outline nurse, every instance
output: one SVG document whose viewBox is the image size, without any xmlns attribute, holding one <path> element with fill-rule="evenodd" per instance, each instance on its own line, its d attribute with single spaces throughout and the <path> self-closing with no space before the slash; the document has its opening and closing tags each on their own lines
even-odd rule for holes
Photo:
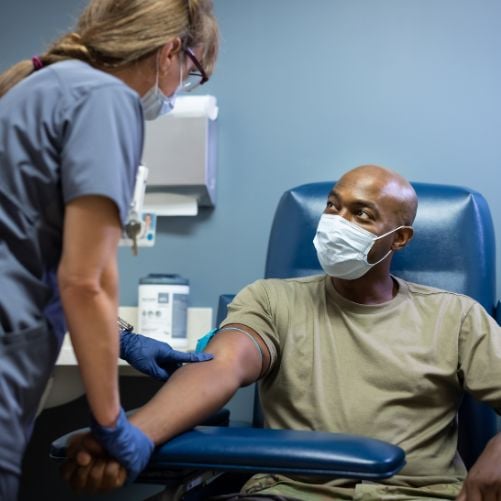
<svg viewBox="0 0 501 501">
<path fill-rule="evenodd" d="M 119 348 L 117 324 L 118 292 L 116 250 L 127 216 L 143 145 L 143 117 L 150 120 L 172 109 L 176 92 L 206 82 L 212 71 L 217 54 L 218 36 L 211 0 L 92 0 L 79 19 L 74 31 L 59 38 L 45 53 L 15 65 L 0 76 L 0 499 L 16 500 L 22 456 L 30 435 L 39 401 L 55 362 L 66 330 L 70 332 L 93 418 L 92 428 L 110 454 L 124 466 L 133 479 L 146 464 L 154 447 L 150 439 L 127 421 L 119 401 L 117 363 Z M 167 346 L 163 362 L 174 364 L 185 360 Z M 135 339 L 130 349 L 159 350 Z"/>
</svg>

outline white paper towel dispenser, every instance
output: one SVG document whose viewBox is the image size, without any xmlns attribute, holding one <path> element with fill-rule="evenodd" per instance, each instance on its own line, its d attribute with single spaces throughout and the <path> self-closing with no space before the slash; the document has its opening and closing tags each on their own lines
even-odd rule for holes
<svg viewBox="0 0 501 501">
<path fill-rule="evenodd" d="M 215 96 L 178 96 L 173 111 L 155 120 L 146 122 L 143 162 L 149 169 L 148 184 L 144 203 L 145 211 L 155 212 L 158 216 L 167 215 L 197 215 L 199 206 L 215 206 L 216 172 L 216 120 L 218 112 Z"/>
</svg>

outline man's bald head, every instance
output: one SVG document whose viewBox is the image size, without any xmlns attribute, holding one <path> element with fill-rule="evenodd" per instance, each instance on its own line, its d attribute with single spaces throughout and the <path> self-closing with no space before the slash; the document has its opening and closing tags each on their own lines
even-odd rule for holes
<svg viewBox="0 0 501 501">
<path fill-rule="evenodd" d="M 399 225 L 411 226 L 415 218 L 417 209 L 417 196 L 411 184 L 403 177 L 397 173 L 377 165 L 362 165 L 351 170 L 346 173 L 340 178 L 336 184 L 336 190 L 341 189 L 348 189 L 363 198 L 369 198 L 381 205 L 385 206 L 395 218 L 395 225 Z"/>
</svg>

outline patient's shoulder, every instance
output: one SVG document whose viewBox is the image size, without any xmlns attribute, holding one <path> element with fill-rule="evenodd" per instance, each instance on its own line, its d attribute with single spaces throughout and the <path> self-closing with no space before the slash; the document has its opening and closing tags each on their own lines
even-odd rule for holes
<svg viewBox="0 0 501 501">
<path fill-rule="evenodd" d="M 439 301 L 451 300 L 470 305 L 477 303 L 474 299 L 464 294 L 417 283 L 405 281 L 401 279 L 397 279 L 400 284 L 405 284 L 405 287 L 410 295 L 416 298 L 420 298 Z"/>
<path fill-rule="evenodd" d="M 283 304 L 287 302 L 293 302 L 299 299 L 314 298 L 318 298 L 318 295 L 324 293 L 325 290 L 327 275 L 313 275 L 311 276 L 281 279 L 273 278 L 259 279 L 245 287 L 239 292 L 238 297 L 246 300 L 251 297 L 265 299 L 271 304 L 278 301 Z"/>
<path fill-rule="evenodd" d="M 251 286 L 256 286 L 272 291 L 304 291 L 320 288 L 320 289 L 324 288 L 327 276 L 325 275 L 312 275 L 310 276 L 289 278 L 279 279 L 275 278 L 261 279 L 255 282 Z"/>
</svg>

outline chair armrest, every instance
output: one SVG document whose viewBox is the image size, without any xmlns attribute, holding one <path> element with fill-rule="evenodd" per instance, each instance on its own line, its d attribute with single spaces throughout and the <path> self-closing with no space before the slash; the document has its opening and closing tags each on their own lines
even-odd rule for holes
<svg viewBox="0 0 501 501">
<path fill-rule="evenodd" d="M 397 473 L 405 464 L 405 453 L 401 448 L 378 440 L 352 435 L 306 431 L 278 430 L 250 428 L 235 428 L 199 426 L 174 438 L 156 449 L 144 475 L 150 483 L 155 477 L 161 479 L 168 470 L 187 469 L 245 472 L 248 473 L 277 473 L 374 480 L 387 478 Z M 53 459 L 64 459 L 67 436 L 54 441 L 50 454 Z"/>
<path fill-rule="evenodd" d="M 186 468 L 207 469 L 256 473 L 262 472 L 365 479 L 380 479 L 390 477 L 399 471 L 405 464 L 405 453 L 401 448 L 375 439 L 351 435 L 320 432 L 250 428 L 238 428 L 204 427 L 200 426 L 173 439 L 156 449 L 148 470 L 176 468 Z"/>
</svg>

